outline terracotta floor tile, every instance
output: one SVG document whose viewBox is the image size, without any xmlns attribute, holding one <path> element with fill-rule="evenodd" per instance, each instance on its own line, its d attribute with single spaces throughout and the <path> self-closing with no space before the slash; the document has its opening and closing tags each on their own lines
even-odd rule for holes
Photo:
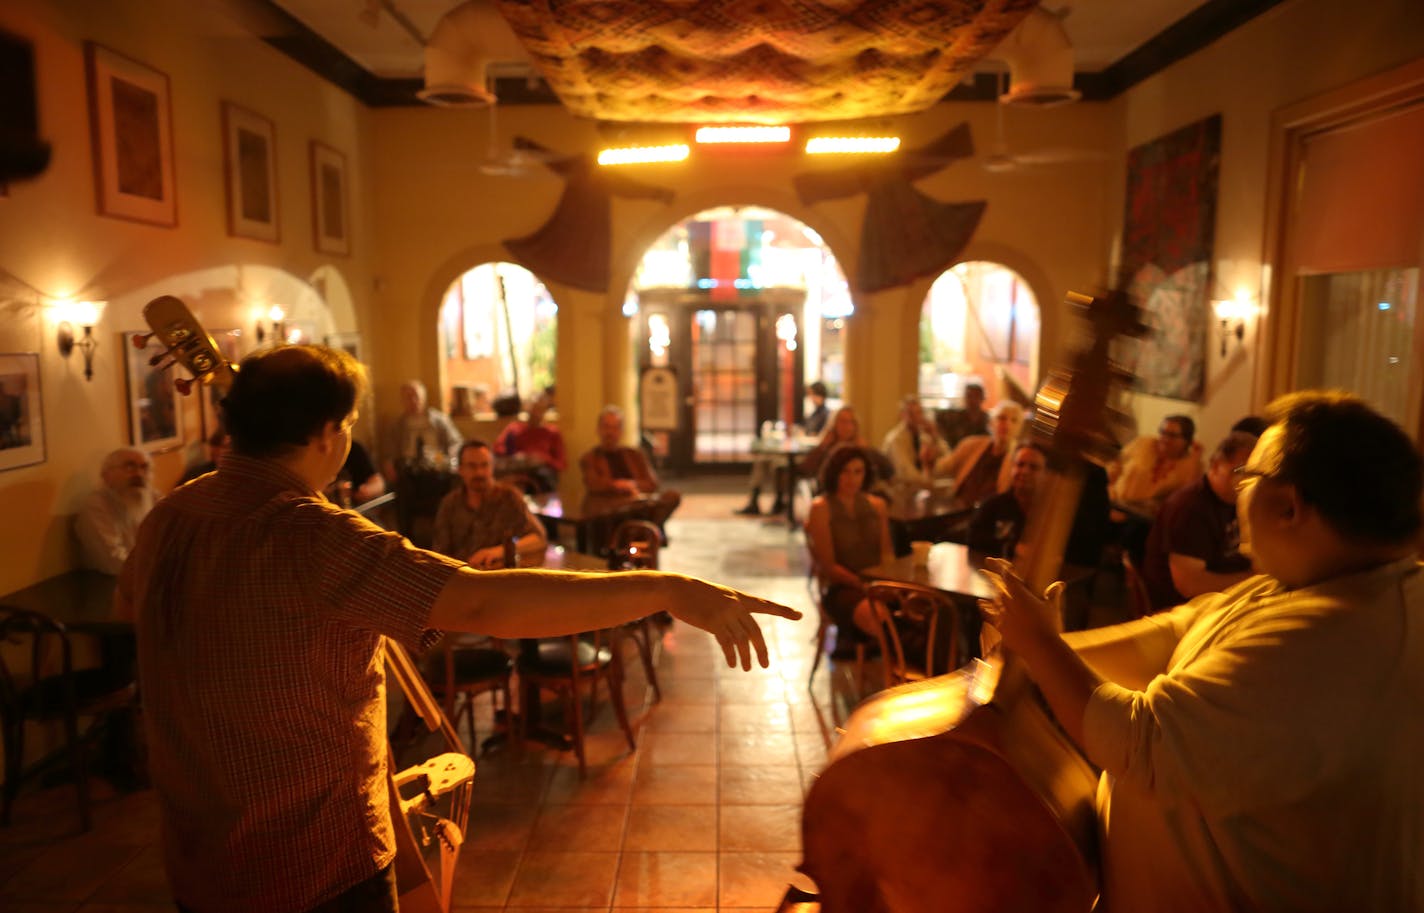
<svg viewBox="0 0 1424 913">
<path fill-rule="evenodd" d="M 718 719 L 718 707 L 714 704 L 675 704 L 665 701 L 660 703 L 649 713 L 643 731 L 652 733 L 669 732 L 709 733 L 716 730 Z"/>
<path fill-rule="evenodd" d="M 581 778 L 576 764 L 557 766 L 550 780 L 544 798 L 545 804 L 627 804 L 630 798 L 636 769 L 635 757 L 628 755 L 608 764 L 588 768 L 586 776 Z"/>
<path fill-rule="evenodd" d="M 614 908 L 658 906 L 686 907 L 714 905 L 717 899 L 718 855 L 712 852 L 692 853 L 668 852 L 625 852 L 620 867 L 614 901 Z"/>
<path fill-rule="evenodd" d="M 784 895 L 788 884 L 794 884 L 805 889 L 811 888 L 810 880 L 793 869 L 800 859 L 799 853 L 758 853 L 720 852 L 719 856 L 719 909 L 742 907 L 773 911 Z"/>
<path fill-rule="evenodd" d="M 523 853 L 508 851 L 462 851 L 457 865 L 452 894 L 452 906 L 482 906 L 502 909 L 507 900 Z"/>
<path fill-rule="evenodd" d="M 537 805 L 472 804 L 470 812 L 465 845 L 467 851 L 517 851 L 525 849 L 540 809 Z"/>
<path fill-rule="evenodd" d="M 143 848 L 112 843 L 91 832 L 76 839 L 53 845 L 31 859 L 27 867 L 11 876 L 0 887 L 0 901 L 24 900 L 41 901 L 80 901 L 85 899 L 142 853 Z"/>
<path fill-rule="evenodd" d="M 801 803 L 771 806 L 741 805 L 722 805 L 720 814 L 718 848 L 723 851 L 783 852 L 794 851 L 799 853 L 801 846 Z"/>
<path fill-rule="evenodd" d="M 739 704 L 723 703 L 720 707 L 719 731 L 723 733 L 772 733 L 787 732 L 791 730 L 791 718 L 788 703 L 775 701 L 762 704 Z"/>
<path fill-rule="evenodd" d="M 624 851 L 671 851 L 675 852 L 696 851 L 711 852 L 717 850 L 718 808 L 713 805 L 639 805 L 630 809 L 623 847 Z"/>
<path fill-rule="evenodd" d="M 643 748 L 643 763 L 658 765 L 704 765 L 716 763 L 717 753 L 717 738 L 714 734 L 692 733 L 657 733 L 648 735 Z"/>
<path fill-rule="evenodd" d="M 720 738 L 719 749 L 719 765 L 723 767 L 755 766 L 788 764 L 797 760 L 797 743 L 790 731 L 781 732 L 723 733 Z"/>
<path fill-rule="evenodd" d="M 619 859 L 619 853 L 530 852 L 523 857 L 508 903 L 508 907 L 575 907 L 606 906 L 611 903 Z"/>
<path fill-rule="evenodd" d="M 817 770 L 823 769 L 827 763 L 828 755 L 828 747 L 825 740 L 818 734 L 797 732 L 794 737 L 797 756 L 799 761 L 803 767 L 811 767 Z"/>
<path fill-rule="evenodd" d="M 76 913 L 80 909 L 75 902 L 11 901 L 7 900 L 3 907 L 6 913 Z M 171 912 L 172 907 L 168 905 Z"/>
<path fill-rule="evenodd" d="M 785 701 L 787 689 L 784 682 L 776 678 L 759 679 L 755 678 L 740 679 L 736 678 L 725 678 L 718 684 L 718 693 L 724 703 L 762 704 L 777 701 Z"/>
<path fill-rule="evenodd" d="M 684 677 L 668 674 L 660 678 L 664 703 L 715 704 L 718 698 L 717 680 L 711 676 L 695 677 Z"/>
<path fill-rule="evenodd" d="M 121 869 L 103 883 L 88 899 L 92 901 L 135 903 L 172 903 L 172 895 L 165 871 L 162 852 L 159 846 L 152 845 L 144 848 Z"/>
<path fill-rule="evenodd" d="M 627 816 L 627 806 L 556 804 L 544 806 L 541 810 L 529 842 L 530 851 L 560 851 L 571 852 L 612 851 L 621 845 Z"/>
<path fill-rule="evenodd" d="M 718 769 L 713 765 L 659 766 L 646 761 L 640 763 L 632 794 L 632 805 L 715 805 L 718 800 Z"/>
<path fill-rule="evenodd" d="M 720 770 L 719 802 L 724 805 L 772 805 L 799 804 L 804 794 L 799 765 L 760 766 L 726 766 Z"/>
</svg>

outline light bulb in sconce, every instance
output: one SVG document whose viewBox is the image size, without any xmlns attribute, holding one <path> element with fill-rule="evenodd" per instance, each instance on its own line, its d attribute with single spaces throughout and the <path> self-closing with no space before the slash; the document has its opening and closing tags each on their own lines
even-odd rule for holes
<svg viewBox="0 0 1424 913">
<path fill-rule="evenodd" d="M 68 358 L 76 347 L 80 350 L 84 358 L 86 380 L 93 380 L 93 359 L 98 343 L 94 336 L 93 331 L 98 322 L 106 303 L 102 301 L 80 301 L 78 302 L 66 302 L 61 305 L 61 312 L 64 316 L 56 328 L 58 349 L 62 357 Z M 73 324 L 79 325 L 83 335 L 76 339 Z"/>
<path fill-rule="evenodd" d="M 1246 290 L 1238 290 L 1234 298 L 1213 301 L 1213 311 L 1220 324 L 1220 353 L 1222 358 L 1227 357 L 1229 340 L 1232 336 L 1236 337 L 1238 348 L 1244 341 L 1246 321 L 1257 314 L 1258 308 L 1253 297 Z"/>
</svg>

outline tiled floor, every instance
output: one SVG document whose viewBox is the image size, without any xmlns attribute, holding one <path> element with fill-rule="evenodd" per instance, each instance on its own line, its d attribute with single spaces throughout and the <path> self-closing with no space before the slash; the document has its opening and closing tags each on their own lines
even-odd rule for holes
<svg viewBox="0 0 1424 913">
<path fill-rule="evenodd" d="M 764 627 L 772 660 L 769 670 L 728 670 L 712 638 L 678 623 L 666 632 L 659 667 L 664 699 L 653 704 L 630 649 L 627 688 L 639 748 L 630 752 L 605 701 L 591 727 L 588 777 L 581 781 L 572 754 L 535 747 L 517 760 L 502 752 L 479 757 L 470 826 L 454 891 L 457 909 L 541 911 L 602 910 L 691 911 L 774 910 L 789 882 L 811 887 L 797 872 L 801 802 L 806 786 L 824 763 L 830 724 L 830 678 L 821 671 L 814 693 L 806 689 L 816 620 L 809 603 L 802 534 L 772 520 L 733 517 L 738 479 L 694 486 L 722 494 L 689 494 L 684 518 L 672 521 L 662 566 L 725 583 L 808 611 L 799 623 L 772 619 Z M 78 836 L 72 788 L 59 787 L 23 796 L 11 827 L 0 830 L 0 908 L 10 913 L 133 913 L 171 909 L 157 846 L 157 823 L 152 791 L 118 796 L 97 778 L 96 827 Z M 479 722 L 482 736 L 490 730 L 487 716 Z"/>
</svg>

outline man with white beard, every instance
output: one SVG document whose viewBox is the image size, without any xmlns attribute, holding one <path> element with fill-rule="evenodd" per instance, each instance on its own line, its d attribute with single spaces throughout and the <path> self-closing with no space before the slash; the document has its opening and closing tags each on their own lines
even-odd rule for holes
<svg viewBox="0 0 1424 913">
<path fill-rule="evenodd" d="M 76 517 L 76 532 L 79 540 L 82 566 L 107 574 L 117 575 L 134 543 L 138 528 L 157 498 L 150 481 L 151 464 L 145 453 L 131 448 L 121 448 L 107 455 L 101 467 L 102 486 L 86 498 Z"/>
</svg>

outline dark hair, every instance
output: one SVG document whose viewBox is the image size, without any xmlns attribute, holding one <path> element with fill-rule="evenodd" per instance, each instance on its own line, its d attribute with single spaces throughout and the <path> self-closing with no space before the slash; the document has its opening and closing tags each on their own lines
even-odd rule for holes
<svg viewBox="0 0 1424 913">
<path fill-rule="evenodd" d="M 1174 422 L 1178 424 L 1181 429 L 1184 440 L 1189 445 L 1193 442 L 1195 433 L 1195 422 L 1191 417 L 1179 414 L 1173 414 L 1165 417 L 1162 422 Z"/>
<path fill-rule="evenodd" d="M 859 459 L 865 464 L 866 471 L 861 490 L 868 490 L 873 483 L 875 474 L 873 464 L 862 447 L 850 444 L 838 444 L 830 452 L 821 473 L 821 491 L 828 495 L 834 494 L 837 488 L 840 475 L 852 460 Z"/>
<path fill-rule="evenodd" d="M 498 417 L 517 417 L 522 409 L 522 401 L 517 391 L 505 391 L 495 398 L 492 403 L 492 409 Z"/>
<path fill-rule="evenodd" d="M 1240 432 L 1260 437 L 1270 424 L 1261 416 L 1249 415 L 1240 419 L 1231 426 L 1230 432 Z"/>
<path fill-rule="evenodd" d="M 1258 436 L 1238 431 L 1233 431 L 1220 441 L 1212 453 L 1209 462 L 1214 462 L 1218 460 L 1233 460 L 1244 453 L 1248 455 L 1256 445 Z"/>
<path fill-rule="evenodd" d="M 823 382 L 818 380 L 811 383 L 808 387 L 808 393 L 814 395 L 818 396 L 824 399 L 828 396 L 828 391 L 826 386 Z"/>
<path fill-rule="evenodd" d="M 489 443 L 480 439 L 466 439 L 461 445 L 458 451 L 457 458 L 457 462 L 461 462 L 466 451 L 473 448 L 477 448 L 489 450 L 492 449 Z"/>
<path fill-rule="evenodd" d="M 1272 477 L 1295 486 L 1304 502 L 1313 506 L 1338 534 L 1376 544 L 1400 544 L 1413 540 L 1421 528 L 1421 492 L 1424 488 L 1424 468 L 1417 448 L 1400 426 L 1371 409 L 1363 400 L 1340 391 L 1303 391 L 1282 396 L 1267 408 L 1267 419 L 1282 426 L 1278 466 L 1268 468 Z"/>
<path fill-rule="evenodd" d="M 354 412 L 357 403 L 367 390 L 366 369 L 345 351 L 319 345 L 280 346 L 248 356 L 241 364 L 229 394 L 220 402 L 224 420 L 236 453 L 257 457 L 280 456 L 306 444 L 330 422 L 342 422 Z"/>
<path fill-rule="evenodd" d="M 229 435 L 221 421 L 219 421 L 219 426 L 211 432 L 205 441 L 207 445 L 214 447 L 226 447 L 229 442 Z"/>
</svg>

